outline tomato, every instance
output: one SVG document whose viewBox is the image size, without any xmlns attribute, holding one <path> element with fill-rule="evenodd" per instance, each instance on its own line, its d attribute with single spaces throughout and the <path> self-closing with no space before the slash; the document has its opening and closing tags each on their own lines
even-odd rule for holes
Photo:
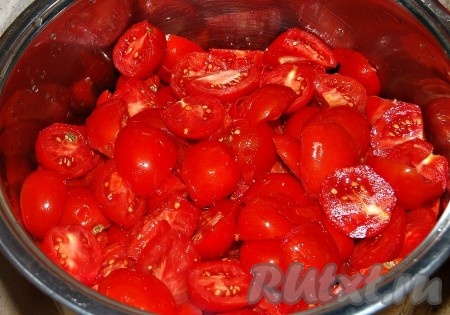
<svg viewBox="0 0 450 315">
<path fill-rule="evenodd" d="M 281 84 L 291 88 L 295 92 L 296 96 L 294 100 L 289 105 L 287 109 L 286 107 L 285 113 L 292 113 L 307 105 L 313 97 L 314 93 L 314 73 L 313 66 L 306 64 L 291 64 L 289 63 L 280 65 L 269 71 L 264 72 L 261 79 L 261 85 L 272 84 Z"/>
<path fill-rule="evenodd" d="M 249 93 L 258 87 L 260 74 L 259 66 L 255 65 L 243 65 L 239 60 L 232 64 L 229 63 L 227 59 L 210 53 L 188 53 L 179 59 L 173 70 L 170 85 L 176 96 L 182 98 L 188 95 L 209 94 L 217 97 L 224 102 L 229 102 Z"/>
<path fill-rule="evenodd" d="M 345 48 L 334 48 L 333 53 L 335 57 L 338 64 L 338 73 L 351 77 L 359 82 L 364 86 L 368 96 L 376 95 L 380 94 L 381 86 L 376 69 L 372 66 L 367 58 L 359 52 L 353 49 Z"/>
<path fill-rule="evenodd" d="M 112 272 L 98 284 L 98 291 L 104 295 L 112 299 L 139 309 L 154 313 L 172 315 L 176 314 L 176 304 L 169 290 L 161 281 L 151 274 L 146 274 L 130 269 L 120 269 Z"/>
<path fill-rule="evenodd" d="M 156 93 L 156 97 L 155 102 L 157 107 L 160 108 L 166 108 L 175 103 L 179 100 L 178 99 L 174 94 L 171 89 L 170 86 L 160 86 L 157 91 Z"/>
<path fill-rule="evenodd" d="M 69 187 L 67 191 L 67 196 L 62 215 L 59 221 L 59 225 L 81 225 L 90 231 L 95 235 L 109 227 L 111 223 L 103 213 L 92 191 L 85 187 Z"/>
<path fill-rule="evenodd" d="M 195 52 L 203 52 L 204 50 L 196 43 L 184 37 L 172 34 L 167 34 L 166 36 L 167 50 L 166 54 L 161 65 L 158 70 L 158 74 L 161 79 L 166 82 L 170 82 L 170 77 L 174 67 L 179 59 L 184 55 L 188 53 Z"/>
<path fill-rule="evenodd" d="M 276 161 L 276 150 L 272 139 L 274 132 L 272 128 L 267 124 L 262 123 L 255 126 L 253 126 L 245 119 L 237 119 L 232 122 L 230 137 L 225 137 L 224 142 L 230 145 L 233 149 L 236 155 L 238 165 L 244 179 L 249 183 L 263 175 L 269 171 Z"/>
<path fill-rule="evenodd" d="M 233 192 L 239 182 L 240 176 L 239 168 L 230 150 L 226 145 L 216 141 L 209 142 L 204 141 L 187 148 L 181 169 L 181 177 L 187 185 L 187 189 L 190 196 L 197 205 L 202 206 L 207 206 L 224 198 Z"/>
<path fill-rule="evenodd" d="M 382 232 L 375 236 L 362 239 L 357 241 L 353 251 L 349 259 L 351 265 L 357 269 L 367 268 L 376 263 L 381 263 L 386 262 L 398 257 L 398 254 L 402 247 L 405 239 L 406 219 L 405 210 L 399 207 L 395 207 L 392 211 L 390 222 Z"/>
<path fill-rule="evenodd" d="M 250 271 L 252 267 L 256 264 L 265 263 L 270 263 L 279 266 L 280 264 L 281 247 L 282 239 L 266 239 L 264 240 L 260 240 L 244 241 L 240 248 L 239 253 L 239 259 L 241 262 L 244 269 Z"/>
<path fill-rule="evenodd" d="M 395 106 L 396 106 L 397 102 L 392 100 L 383 98 L 376 96 L 369 96 L 367 100 L 365 111 L 365 114 L 370 125 L 373 126 L 378 119 L 389 109 Z"/>
<path fill-rule="evenodd" d="M 86 137 L 90 146 L 110 158 L 113 156 L 115 143 L 119 130 L 127 123 L 129 117 L 126 104 L 122 99 L 117 98 L 113 98 L 106 101 L 94 109 L 88 117 L 85 124 L 86 126 Z"/>
<path fill-rule="evenodd" d="M 239 309 L 247 306 L 247 293 L 250 283 L 251 278 L 249 273 L 243 270 L 242 265 L 236 261 L 211 261 L 209 262 L 200 262 L 194 265 L 190 270 L 188 276 L 188 290 L 190 298 L 193 304 L 207 312 L 225 312 Z"/>
<path fill-rule="evenodd" d="M 405 258 L 422 243 L 432 230 L 435 226 L 437 221 L 435 214 L 427 208 L 419 208 L 414 210 L 406 212 L 406 233 L 404 242 L 397 256 L 401 258 Z"/>
<path fill-rule="evenodd" d="M 106 277 L 112 272 L 119 269 L 135 268 L 135 262 L 131 258 L 127 257 L 125 247 L 127 239 L 127 235 L 120 239 L 112 241 L 110 238 L 111 234 L 110 229 L 108 229 L 107 234 L 108 241 L 102 249 L 102 262 L 101 267 L 95 282 L 97 284 Z"/>
<path fill-rule="evenodd" d="M 71 103 L 71 107 L 75 113 L 80 114 L 86 114 L 90 113 L 95 106 L 97 101 L 98 93 L 95 89 L 93 81 L 91 77 L 87 76 L 73 83 L 70 88 L 73 101 L 73 103 Z"/>
<path fill-rule="evenodd" d="M 371 128 L 363 113 L 350 106 L 340 106 L 336 107 L 331 107 L 323 110 L 312 118 L 311 121 L 329 122 L 336 123 L 347 131 L 353 139 L 360 157 L 364 157 L 370 145 L 370 130 Z"/>
<path fill-rule="evenodd" d="M 39 164 L 45 168 L 59 173 L 66 178 L 78 177 L 87 173 L 96 164 L 97 158 L 96 154 L 91 148 L 86 140 L 84 127 L 59 123 L 55 123 L 42 130 L 39 134 L 36 140 L 35 149 L 36 158 Z"/>
<path fill-rule="evenodd" d="M 432 145 L 423 140 L 415 139 L 400 144 L 393 148 L 386 157 L 374 156 L 369 156 L 367 163 L 374 168 L 375 171 L 386 179 L 394 189 L 399 204 L 409 210 L 430 204 L 446 190 L 447 184 L 447 180 L 448 162 L 446 158 L 432 153 L 433 148 Z M 410 198 L 413 194 L 414 198 Z"/>
<path fill-rule="evenodd" d="M 311 119 L 318 113 L 322 111 L 320 107 L 312 105 L 302 108 L 301 108 L 287 118 L 283 129 L 283 133 L 287 135 L 295 138 L 299 140 L 301 139 L 301 133 L 303 128 L 307 123 Z"/>
<path fill-rule="evenodd" d="M 336 264 L 340 264 L 340 255 L 337 247 L 331 235 L 318 223 L 305 223 L 293 229 L 284 237 L 280 248 L 281 250 L 281 268 L 286 271 L 291 263 L 296 262 L 300 263 L 304 266 L 303 273 L 308 269 L 313 267 L 318 269 L 320 273 L 326 265 L 333 263 Z"/>
<path fill-rule="evenodd" d="M 290 28 L 275 39 L 268 47 L 263 60 L 270 65 L 276 65 L 288 63 L 312 62 L 313 63 L 318 64 L 326 68 L 332 68 L 336 67 L 337 63 L 333 53 L 330 47 L 318 37 L 298 28 Z"/>
<path fill-rule="evenodd" d="M 115 92 L 112 97 L 117 97 L 125 101 L 127 105 L 127 111 L 129 116 L 131 117 L 144 110 L 148 108 L 152 108 L 156 107 L 156 93 L 157 87 L 153 86 L 153 91 L 151 86 L 150 86 L 144 81 L 134 77 L 122 77 L 122 81 L 120 85 L 118 84 Z"/>
<path fill-rule="evenodd" d="M 60 175 L 54 172 L 45 170 L 36 170 L 27 176 L 22 186 L 20 194 L 20 204 L 22 220 L 26 230 L 32 235 L 38 238 L 43 238 L 46 233 L 59 222 L 67 197 L 67 189 L 65 185 L 64 180 Z"/>
<path fill-rule="evenodd" d="M 353 238 L 362 238 L 374 236 L 386 228 L 391 219 L 391 213 L 396 203 L 395 195 L 391 186 L 370 167 L 365 165 L 352 167 L 338 169 L 327 177 L 322 186 L 322 190 L 319 196 L 319 201 L 327 218 L 336 229 Z"/>
<path fill-rule="evenodd" d="M 414 104 L 396 101 L 396 106 L 390 108 L 376 121 L 371 130 L 371 144 L 374 149 L 372 154 L 379 156 L 386 156 L 389 150 L 399 144 L 414 139 L 424 139 L 424 126 L 420 107 Z"/>
<path fill-rule="evenodd" d="M 332 237 L 335 242 L 341 257 L 342 261 L 346 260 L 351 254 L 353 252 L 354 248 L 354 239 L 345 234 L 338 230 L 327 220 L 324 220 L 320 221 Z"/>
<path fill-rule="evenodd" d="M 423 113 L 428 132 L 427 135 L 430 142 L 433 143 L 437 153 L 444 155 L 448 157 L 449 151 L 448 142 L 444 139 L 449 139 L 450 131 L 449 125 L 448 123 L 450 115 L 449 104 L 449 98 L 442 98 L 432 102 L 425 108 Z"/>
<path fill-rule="evenodd" d="M 164 34 L 161 30 L 151 24 L 146 20 L 131 26 L 118 40 L 114 47 L 113 54 L 113 61 L 116 68 L 124 75 L 131 77 L 136 77 L 140 79 L 144 79 L 151 75 L 162 62 L 165 56 L 167 46 Z"/>
<path fill-rule="evenodd" d="M 54 226 L 46 233 L 42 243 L 42 250 L 48 258 L 74 278 L 88 286 L 92 285 L 100 269 L 102 261 L 101 249 L 98 242 L 91 232 L 79 225 L 68 225 L 66 226 Z"/>
<path fill-rule="evenodd" d="M 170 229 L 165 233 L 157 237 L 150 240 L 143 250 L 137 262 L 137 269 L 144 273 L 152 274 L 162 281 L 168 288 L 175 300 L 177 304 L 188 302 L 187 282 L 187 278 L 189 270 L 200 258 L 194 247 L 187 236 L 181 234 L 174 229 Z"/>
<path fill-rule="evenodd" d="M 187 196 L 187 191 L 186 186 L 177 175 L 170 173 L 165 179 L 152 195 L 147 198 L 147 207 L 150 209 L 154 209 L 162 202 L 171 195 L 180 195 Z"/>
<path fill-rule="evenodd" d="M 295 225 L 283 215 L 284 208 L 290 206 L 282 201 L 284 201 L 281 197 L 269 196 L 262 196 L 246 203 L 242 208 L 239 213 L 237 224 L 237 235 L 240 240 L 255 240 L 280 238 L 292 229 Z"/>
<path fill-rule="evenodd" d="M 247 96 L 240 104 L 240 108 L 236 110 L 246 113 L 241 115 L 249 120 L 251 124 L 256 124 L 265 122 L 278 120 L 294 100 L 296 96 L 295 92 L 290 88 L 280 84 L 266 84 L 256 90 Z"/>
<path fill-rule="evenodd" d="M 195 233 L 192 237 L 192 243 L 197 251 L 203 259 L 215 259 L 220 257 L 226 253 L 231 247 L 235 237 L 235 231 L 239 206 L 236 202 L 230 200 L 224 199 L 208 209 L 204 210 L 200 217 L 197 229 Z"/>
<path fill-rule="evenodd" d="M 177 148 L 173 140 L 163 132 L 143 122 L 137 122 L 124 126 L 119 132 L 115 144 L 114 158 L 116 162 L 118 171 L 129 183 L 132 189 L 137 193 L 146 196 L 151 195 L 159 184 L 167 177 L 177 162 Z"/>
<path fill-rule="evenodd" d="M 144 215 L 146 211 L 145 200 L 143 197 L 136 194 L 132 191 L 130 185 L 119 173 L 114 160 L 110 159 L 103 165 L 93 186 L 94 195 L 100 207 L 107 218 L 116 224 L 122 227 L 130 227 L 137 223 Z"/>
<path fill-rule="evenodd" d="M 315 90 L 318 96 L 319 103 L 324 107 L 350 106 L 363 113 L 364 113 L 367 101 L 367 95 L 364 86 L 360 83 L 352 78 L 338 73 L 333 74 L 323 74 L 315 86 Z"/>
<path fill-rule="evenodd" d="M 343 128 L 337 124 L 333 123 L 317 122 L 311 122 L 303 128 L 300 141 L 300 152 L 299 167 L 300 179 L 307 192 L 313 195 L 319 195 L 322 183 L 327 176 L 338 168 L 352 166 L 357 164 L 359 159 L 357 150 L 354 142 L 349 133 Z"/>
<path fill-rule="evenodd" d="M 299 141 L 295 138 L 287 135 L 280 134 L 274 136 L 273 140 L 278 154 L 282 161 L 288 166 L 292 173 L 299 177 L 300 177 L 300 167 L 301 145 Z"/>
<path fill-rule="evenodd" d="M 182 99 L 166 108 L 162 113 L 162 117 L 170 130 L 177 136 L 192 139 L 197 139 L 204 138 L 211 135 L 222 127 L 225 116 L 225 110 L 221 101 L 213 96 L 207 95 L 194 95 L 185 97 Z"/>
</svg>

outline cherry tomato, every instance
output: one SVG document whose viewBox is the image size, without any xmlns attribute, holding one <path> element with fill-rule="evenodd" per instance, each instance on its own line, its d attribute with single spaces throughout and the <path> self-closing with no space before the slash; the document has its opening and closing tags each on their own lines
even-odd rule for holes
<svg viewBox="0 0 450 315">
<path fill-rule="evenodd" d="M 113 97 L 117 97 L 126 102 L 128 115 L 131 117 L 148 108 L 152 108 L 156 107 L 156 94 L 157 88 L 153 85 L 149 86 L 147 82 L 134 77 L 121 77 L 122 79 L 121 83 L 117 85 L 116 90 Z"/>
<path fill-rule="evenodd" d="M 188 96 L 171 105 L 162 112 L 162 117 L 170 130 L 177 136 L 192 139 L 197 139 L 204 138 L 211 135 L 222 127 L 225 116 L 225 110 L 220 100 L 213 96 L 207 95 L 194 95 L 192 96 Z"/>
<path fill-rule="evenodd" d="M 67 197 L 67 189 L 65 185 L 64 180 L 60 175 L 54 172 L 45 170 L 36 170 L 27 176 L 22 186 L 20 196 L 20 204 L 22 220 L 26 230 L 32 235 L 38 238 L 43 238 L 45 234 L 59 222 Z"/>
<path fill-rule="evenodd" d="M 98 284 L 98 291 L 104 295 L 110 298 L 120 302 L 148 312 L 171 315 L 176 315 L 176 304 L 173 297 L 167 287 L 161 281 L 151 274 L 146 274 L 130 269 L 120 269 L 112 272 Z"/>
<path fill-rule="evenodd" d="M 151 195 L 159 184 L 167 177 L 177 162 L 177 149 L 173 140 L 163 132 L 143 122 L 137 122 L 124 126 L 119 132 L 115 144 L 114 158 L 116 162 L 118 171 L 129 183 L 132 189 L 137 193 L 146 196 Z"/>
<path fill-rule="evenodd" d="M 239 259 L 243 266 L 244 270 L 250 270 L 254 265 L 262 263 L 270 263 L 279 266 L 281 260 L 280 256 L 282 251 L 280 250 L 282 241 L 281 239 L 266 239 L 264 240 L 260 240 L 244 241 L 239 250 Z"/>
<path fill-rule="evenodd" d="M 46 233 L 42 243 L 42 250 L 54 263 L 80 282 L 88 286 L 93 285 L 101 266 L 102 258 L 100 245 L 92 233 L 83 227 L 78 225 L 68 225 L 66 226 L 54 226 Z"/>
<path fill-rule="evenodd" d="M 374 237 L 370 237 L 359 240 L 355 243 L 355 247 L 349 259 L 350 263 L 353 267 L 358 269 L 367 268 L 376 263 L 383 263 L 397 258 L 405 239 L 406 219 L 405 210 L 399 207 L 395 207 L 392 211 L 390 222 L 382 232 Z"/>
<path fill-rule="evenodd" d="M 251 278 L 249 273 L 243 269 L 241 264 L 237 261 L 211 261 L 209 262 L 200 262 L 194 265 L 189 272 L 188 277 L 188 291 L 192 303 L 201 309 L 208 312 L 224 312 L 236 310 L 247 306 L 247 293 L 250 283 Z"/>
<path fill-rule="evenodd" d="M 337 64 L 335 57 L 330 47 L 318 37 L 298 28 L 290 28 L 275 39 L 268 47 L 264 57 L 265 62 L 271 65 L 276 65 L 288 63 L 312 62 L 320 65 L 326 68 L 334 68 Z"/>
<path fill-rule="evenodd" d="M 115 66 L 123 75 L 145 79 L 161 64 L 165 56 L 167 46 L 165 37 L 163 32 L 156 27 L 152 25 L 146 20 L 132 25 L 119 39 L 115 45 L 113 53 L 113 61 Z"/>
<path fill-rule="evenodd" d="M 237 186 L 240 178 L 240 173 L 238 165 L 235 161 L 230 149 L 226 145 L 219 142 L 210 142 L 204 141 L 190 147 L 186 151 L 182 164 L 181 173 L 181 177 L 186 184 L 190 196 L 197 205 L 202 206 L 207 206 L 224 198 L 233 192 Z"/>
<path fill-rule="evenodd" d="M 85 128 L 73 125 L 59 123 L 55 123 L 44 129 L 40 132 L 36 140 L 35 149 L 36 158 L 39 164 L 45 168 L 59 173 L 66 178 L 78 177 L 87 173 L 96 164 L 97 156 L 88 143 L 85 136 Z"/>
<path fill-rule="evenodd" d="M 351 77 L 359 82 L 364 86 L 368 96 L 376 95 L 380 94 L 381 86 L 376 69 L 372 66 L 367 58 L 359 52 L 355 50 L 347 48 L 334 48 L 333 53 L 335 57 L 338 64 L 338 73 Z"/>
<path fill-rule="evenodd" d="M 359 161 L 358 154 L 355 144 L 349 133 L 343 128 L 337 124 L 333 123 L 317 122 L 311 122 L 303 128 L 300 141 L 300 152 L 299 167 L 300 179 L 307 192 L 313 195 L 319 195 L 322 183 L 327 176 L 338 168 L 356 165 Z"/>
<path fill-rule="evenodd" d="M 224 102 L 233 101 L 245 95 L 254 90 L 258 87 L 260 74 L 259 66 L 255 65 L 242 65 L 242 62 L 237 61 L 231 65 L 225 58 L 209 53 L 190 53 L 185 55 L 179 59 L 173 70 L 170 84 L 175 94 L 180 98 L 190 95 L 207 94 L 214 95 Z"/>
<path fill-rule="evenodd" d="M 383 230 L 389 223 L 391 219 L 391 213 L 396 203 L 395 195 L 391 186 L 371 168 L 365 165 L 352 167 L 338 169 L 327 177 L 323 183 L 319 201 L 327 218 L 334 227 L 338 230 L 353 238 L 362 238 L 374 236 Z"/>
<path fill-rule="evenodd" d="M 307 125 L 308 121 L 309 121 L 318 113 L 322 111 L 320 107 L 312 105 L 300 109 L 288 117 L 284 125 L 283 133 L 287 135 L 295 138 L 299 140 L 301 139 L 301 134 L 303 127 Z"/>
</svg>

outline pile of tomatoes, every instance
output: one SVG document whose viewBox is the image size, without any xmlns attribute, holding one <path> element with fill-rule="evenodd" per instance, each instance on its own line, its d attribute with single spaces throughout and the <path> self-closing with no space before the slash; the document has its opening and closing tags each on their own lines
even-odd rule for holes
<svg viewBox="0 0 450 315">
<path fill-rule="evenodd" d="M 330 47 L 316 36 L 297 28 L 287 29 L 264 50 L 204 49 L 185 37 L 163 33 L 146 20 L 130 27 L 117 42 L 112 55 L 114 64 L 120 74 L 114 91 L 105 90 L 98 96 L 83 85 L 75 89 L 79 98 L 95 101 L 95 108 L 81 124 L 53 123 L 40 132 L 35 143 L 35 156 L 38 166 L 25 180 L 21 189 L 20 202 L 23 224 L 43 251 L 53 262 L 82 283 L 111 298 L 141 309 L 162 314 L 283 314 L 316 306 L 305 303 L 273 305 L 264 299 L 250 306 L 245 298 L 252 278 L 251 267 L 259 263 L 273 263 L 285 271 L 293 261 L 320 270 L 331 264 L 338 266 L 338 272 L 349 274 L 364 273 L 376 262 L 391 266 L 405 257 L 423 240 L 434 226 L 440 213 L 440 198 L 447 188 L 447 159 L 433 153 L 433 146 L 425 139 L 421 108 L 414 104 L 379 97 L 380 84 L 376 71 L 365 57 L 355 50 Z"/>
</svg>

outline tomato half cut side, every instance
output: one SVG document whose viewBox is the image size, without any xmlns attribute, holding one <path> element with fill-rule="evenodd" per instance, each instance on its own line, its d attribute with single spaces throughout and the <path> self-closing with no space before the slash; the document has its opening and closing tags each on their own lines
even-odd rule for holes
<svg viewBox="0 0 450 315">
<path fill-rule="evenodd" d="M 47 232 L 42 243 L 42 251 L 57 265 L 76 279 L 88 286 L 92 285 L 100 269 L 102 262 L 102 255 L 100 245 L 92 233 L 83 227 L 78 225 L 69 225 L 65 226 L 56 226 Z"/>
<path fill-rule="evenodd" d="M 338 169 L 326 178 L 322 186 L 322 190 L 319 196 L 319 201 L 327 218 L 335 228 L 349 236 L 355 238 L 362 238 L 374 236 L 383 230 L 389 223 L 391 219 L 391 212 L 396 203 L 395 193 L 392 187 L 370 167 L 365 165 L 361 165 L 353 167 Z"/>
<path fill-rule="evenodd" d="M 250 283 L 251 277 L 249 272 L 243 270 L 242 265 L 237 261 L 206 261 L 195 264 L 188 273 L 188 293 L 194 305 L 207 312 L 224 312 L 236 310 L 247 306 L 247 293 Z"/>
</svg>

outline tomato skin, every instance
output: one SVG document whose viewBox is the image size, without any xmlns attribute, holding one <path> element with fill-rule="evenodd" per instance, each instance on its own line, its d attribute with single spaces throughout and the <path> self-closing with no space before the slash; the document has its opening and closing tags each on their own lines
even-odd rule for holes
<svg viewBox="0 0 450 315">
<path fill-rule="evenodd" d="M 59 225 L 73 225 L 77 224 L 83 226 L 95 235 L 107 228 L 112 224 L 103 213 L 92 191 L 86 187 L 80 186 L 82 187 L 71 187 L 67 189 L 67 197 L 62 215 L 59 221 Z"/>
<path fill-rule="evenodd" d="M 338 230 L 353 238 L 362 238 L 375 236 L 387 226 L 391 218 L 391 212 L 397 202 L 392 187 L 370 167 L 366 165 L 360 165 L 358 166 L 338 169 L 325 178 L 319 198 L 319 201 L 329 222 Z"/>
<path fill-rule="evenodd" d="M 368 96 L 376 95 L 380 94 L 381 86 L 376 70 L 370 63 L 365 56 L 355 50 L 346 48 L 334 48 L 333 53 L 337 61 L 338 65 L 338 73 L 351 77 L 359 82 L 364 86 Z"/>
<path fill-rule="evenodd" d="M 406 220 L 405 210 L 399 207 L 395 207 L 392 211 L 392 214 L 390 222 L 382 232 L 376 236 L 359 240 L 355 244 L 354 249 L 349 259 L 351 265 L 357 269 L 367 268 L 376 263 L 383 263 L 397 258 L 400 251 L 404 243 L 405 238 Z"/>
<path fill-rule="evenodd" d="M 65 226 L 55 226 L 46 232 L 42 245 L 42 251 L 58 266 L 79 281 L 88 286 L 93 284 L 101 267 L 102 259 L 102 255 L 100 245 L 92 233 L 83 227 L 78 225 L 69 225 Z"/>
<path fill-rule="evenodd" d="M 95 166 L 97 157 L 95 153 L 88 144 L 85 135 L 85 128 L 78 126 L 61 123 L 56 123 L 47 127 L 40 132 L 36 140 L 35 147 L 36 158 L 39 164 L 45 168 L 55 171 L 67 178 L 71 178 L 78 177 L 85 174 Z"/>
<path fill-rule="evenodd" d="M 281 266 L 283 270 L 286 270 L 292 262 L 298 262 L 303 264 L 304 268 L 303 273 L 309 268 L 314 267 L 321 271 L 328 264 L 333 263 L 339 265 L 341 258 L 337 247 L 331 235 L 318 223 L 306 223 L 296 227 L 286 234 L 281 245 Z"/>
<path fill-rule="evenodd" d="M 237 186 L 240 178 L 240 172 L 238 166 L 230 152 L 231 150 L 224 144 L 217 141 L 203 141 L 187 148 L 181 169 L 181 177 L 187 185 L 187 189 L 189 194 L 195 203 L 201 207 L 209 205 L 220 200 L 233 192 Z"/>
<path fill-rule="evenodd" d="M 36 170 L 27 176 L 22 186 L 20 196 L 20 204 L 22 220 L 26 230 L 32 235 L 40 239 L 44 237 L 47 232 L 53 227 L 56 226 L 61 217 L 63 208 L 66 201 L 67 191 L 63 178 L 58 174 L 54 172 L 45 170 Z"/>
<path fill-rule="evenodd" d="M 104 295 L 110 298 L 148 312 L 171 315 L 176 315 L 176 304 L 169 290 L 161 281 L 151 274 L 146 274 L 130 269 L 120 269 L 112 272 L 99 283 L 98 287 L 98 291 Z"/>
<path fill-rule="evenodd" d="M 124 77 L 122 76 L 118 82 L 113 96 L 121 99 L 126 102 L 127 108 L 127 114 L 131 117 L 146 109 L 156 107 L 156 92 L 157 88 L 155 84 L 146 82 L 146 81 L 133 77 Z M 151 81 L 151 77 L 149 80 Z"/>
<path fill-rule="evenodd" d="M 281 134 L 278 134 L 274 136 L 273 140 L 278 154 L 281 159 L 297 177 L 300 177 L 300 167 L 299 163 L 301 154 L 301 147 L 300 142 L 296 139 L 290 136 Z"/>
<path fill-rule="evenodd" d="M 334 123 L 312 122 L 304 127 L 301 136 L 301 142 L 299 167 L 300 179 L 306 191 L 315 197 L 320 193 L 323 180 L 331 173 L 338 168 L 351 166 L 357 164 L 359 160 L 357 151 L 353 140 L 349 134 L 340 126 Z"/>
<path fill-rule="evenodd" d="M 152 25 L 146 20 L 131 26 L 118 40 L 113 51 L 113 61 L 116 68 L 124 75 L 131 77 L 136 77 L 140 79 L 146 79 L 159 66 L 165 56 L 167 46 L 165 36 L 162 31 Z"/>
<path fill-rule="evenodd" d="M 128 124 L 119 131 L 115 144 L 114 158 L 116 162 L 118 171 L 129 183 L 133 191 L 144 196 L 148 196 L 152 194 L 156 188 L 169 174 L 177 162 L 177 148 L 173 140 L 161 131 L 150 126 L 143 122 L 137 122 Z"/>
<path fill-rule="evenodd" d="M 85 124 L 86 126 L 86 134 L 87 140 L 90 146 L 110 158 L 113 156 L 115 143 L 119 130 L 126 124 L 129 118 L 127 110 L 126 104 L 121 98 L 113 98 L 106 101 L 94 109 L 88 117 Z"/>
<path fill-rule="evenodd" d="M 323 110 L 323 109 L 318 106 L 312 105 L 300 109 L 288 117 L 283 129 L 283 133 L 287 135 L 295 138 L 299 140 L 301 139 L 301 133 L 304 126 L 306 126 L 309 121 L 317 114 Z"/>
<path fill-rule="evenodd" d="M 183 138 L 194 139 L 200 139 L 211 135 L 222 127 L 225 116 L 225 110 L 223 105 L 218 98 L 208 95 L 195 95 L 193 96 L 188 96 L 171 105 L 162 112 L 162 117 L 169 129 L 176 135 Z"/>
<path fill-rule="evenodd" d="M 319 38 L 305 31 L 298 28 L 291 28 L 286 31 L 277 37 L 268 47 L 264 57 L 264 62 L 270 65 L 277 65 L 287 63 L 311 62 L 322 66 L 326 68 L 333 68 L 338 64 L 330 47 Z"/>
<path fill-rule="evenodd" d="M 239 261 L 207 261 L 201 262 L 194 265 L 189 272 L 188 277 L 188 292 L 192 303 L 204 311 L 216 313 L 236 310 L 247 306 L 247 300 L 246 296 L 250 283 L 251 278 L 249 273 L 243 269 Z M 232 286 L 239 288 L 238 290 L 233 290 Z"/>
<path fill-rule="evenodd" d="M 282 240 L 280 239 L 267 239 L 263 240 L 244 241 L 239 250 L 239 259 L 243 266 L 244 270 L 250 271 L 252 267 L 256 264 L 263 263 L 270 263 L 274 264 L 278 266 L 280 265 L 281 257 L 280 259 L 281 249 L 280 251 Z"/>
</svg>

